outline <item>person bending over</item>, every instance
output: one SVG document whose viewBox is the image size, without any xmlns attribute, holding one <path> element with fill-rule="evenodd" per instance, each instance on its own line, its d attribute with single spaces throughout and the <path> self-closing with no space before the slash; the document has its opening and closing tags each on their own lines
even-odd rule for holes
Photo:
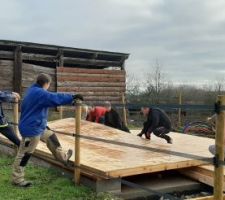
<svg viewBox="0 0 225 200">
<path fill-rule="evenodd" d="M 49 75 L 45 74 L 39 74 L 37 78 L 36 83 L 27 90 L 22 103 L 21 109 L 21 113 L 19 125 L 19 129 L 22 139 L 17 155 L 14 162 L 13 167 L 12 183 L 16 185 L 16 186 L 25 187 L 31 186 L 31 182 L 24 179 L 25 174 L 24 173 L 25 168 L 32 154 L 35 150 L 40 140 L 46 143 L 49 150 L 53 153 L 54 157 L 63 163 L 67 163 L 72 154 L 72 150 L 65 152 L 63 151 L 61 146 L 56 135 L 51 131 L 46 129 L 47 125 L 48 109 L 50 107 L 56 107 L 62 105 L 71 104 L 76 100 L 83 100 L 83 98 L 80 94 L 75 95 L 50 92 L 47 91 L 51 83 L 51 79 Z"/>
<path fill-rule="evenodd" d="M 144 122 L 142 131 L 137 135 L 141 137 L 142 137 L 143 134 L 145 134 L 146 139 L 151 139 L 151 133 L 152 133 L 158 137 L 165 139 L 167 142 L 168 143 L 172 144 L 172 139 L 171 137 L 167 135 L 171 130 L 171 122 L 169 118 L 166 113 L 162 110 L 158 108 L 141 107 L 143 108 L 141 110 L 144 116 L 147 117 L 147 121 Z"/>
<path fill-rule="evenodd" d="M 20 144 L 20 140 L 16 135 L 14 132 L 13 128 L 9 125 L 3 111 L 2 102 L 18 102 L 20 98 L 20 95 L 18 93 L 12 92 L 0 91 L 0 133 L 1 133 L 6 137 L 13 143 L 17 146 L 21 145 Z"/>
<path fill-rule="evenodd" d="M 130 131 L 125 125 L 121 119 L 121 118 L 116 110 L 111 107 L 111 104 L 108 100 L 106 103 L 105 101 L 105 106 L 104 106 L 106 109 L 105 118 L 105 122 L 103 123 L 107 126 L 114 128 L 130 133 Z"/>
<path fill-rule="evenodd" d="M 89 121 L 99 123 L 104 124 L 106 109 L 105 107 L 99 106 L 93 107 L 95 106 L 90 106 L 89 109 L 88 114 L 86 120 Z"/>
</svg>

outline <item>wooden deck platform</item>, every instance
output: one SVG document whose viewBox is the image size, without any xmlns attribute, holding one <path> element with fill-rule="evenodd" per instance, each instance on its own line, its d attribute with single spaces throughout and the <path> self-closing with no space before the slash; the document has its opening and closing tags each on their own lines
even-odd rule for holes
<svg viewBox="0 0 225 200">
<path fill-rule="evenodd" d="M 177 133 L 170 133 L 171 136 L 174 142 L 173 144 L 167 144 L 165 140 L 153 136 L 151 141 L 136 136 L 136 135 L 127 133 L 99 124 L 83 121 L 82 120 L 81 130 L 81 134 L 110 140 L 128 143 L 150 148 L 150 150 L 133 148 L 124 146 L 118 146 L 118 145 L 84 139 L 81 139 L 81 167 L 87 171 L 100 177 L 124 177 L 147 173 L 157 172 L 174 169 L 178 169 L 205 164 L 204 161 L 199 160 L 199 156 L 205 158 L 212 157 L 208 151 L 208 146 L 215 142 L 211 139 Z M 74 118 L 68 118 L 66 119 L 49 122 L 49 126 L 54 130 L 74 133 Z M 68 149 L 70 148 L 74 150 L 75 139 L 73 137 L 59 134 L 57 134 L 64 149 Z M 40 155 L 51 157 L 50 153 L 45 144 L 41 142 L 38 146 L 37 151 Z M 72 163 L 74 160 L 74 154 L 71 159 Z"/>
<path fill-rule="evenodd" d="M 203 164 L 205 163 L 194 156 L 208 157 L 212 157 L 208 151 L 208 146 L 215 142 L 211 139 L 176 133 L 172 133 L 170 134 L 174 141 L 174 144 L 167 144 L 165 140 L 153 136 L 151 141 L 140 138 L 134 135 L 110 128 L 103 125 L 84 121 L 82 121 L 81 130 L 81 134 L 110 140 L 129 143 L 146 147 L 154 148 L 156 150 L 145 150 L 122 146 L 84 139 L 81 139 L 81 164 L 83 168 L 100 175 L 114 177 L 123 177 L 140 174 L 162 171 L 166 170 L 184 168 Z M 72 118 L 71 118 L 50 122 L 49 125 L 52 129 L 65 132 L 74 133 L 74 119 Z M 63 147 L 67 149 L 69 148 L 74 149 L 74 137 L 58 134 L 59 139 Z M 38 149 L 44 152 L 49 153 L 46 146 L 42 143 L 39 143 Z M 188 154 L 190 157 L 183 157 L 182 153 Z M 73 155 L 71 161 L 75 160 Z M 169 153 L 164 152 L 164 150 L 168 151 Z"/>
</svg>

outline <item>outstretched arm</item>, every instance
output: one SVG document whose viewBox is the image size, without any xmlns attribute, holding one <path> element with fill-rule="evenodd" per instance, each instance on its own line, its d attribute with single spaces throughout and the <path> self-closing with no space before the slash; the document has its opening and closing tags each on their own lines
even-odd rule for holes
<svg viewBox="0 0 225 200">
<path fill-rule="evenodd" d="M 58 93 L 52 92 L 44 91 L 39 103 L 43 106 L 46 107 L 54 107 L 62 105 L 71 104 L 72 104 L 73 100 L 73 95 L 69 94 Z"/>
</svg>

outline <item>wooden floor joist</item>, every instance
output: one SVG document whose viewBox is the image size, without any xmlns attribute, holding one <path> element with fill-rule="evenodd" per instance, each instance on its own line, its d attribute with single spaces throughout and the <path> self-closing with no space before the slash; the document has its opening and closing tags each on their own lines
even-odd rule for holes
<svg viewBox="0 0 225 200">
<path fill-rule="evenodd" d="M 213 187 L 214 185 L 214 167 L 211 165 L 201 165 L 203 166 L 198 166 L 189 168 L 187 169 L 183 169 L 179 170 L 180 173 L 188 177 L 198 181 L 205 184 Z M 225 174 L 224 176 L 224 182 L 225 180 Z M 225 188 L 224 186 L 224 190 L 225 192 Z"/>
<path fill-rule="evenodd" d="M 199 197 L 190 199 L 188 200 L 215 200 L 213 196 L 207 196 L 203 197 Z M 225 200 L 225 196 L 223 196 L 223 200 Z"/>
</svg>

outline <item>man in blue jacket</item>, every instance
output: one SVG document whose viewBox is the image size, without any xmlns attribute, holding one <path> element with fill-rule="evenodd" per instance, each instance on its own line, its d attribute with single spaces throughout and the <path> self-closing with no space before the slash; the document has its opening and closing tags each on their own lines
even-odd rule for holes
<svg viewBox="0 0 225 200">
<path fill-rule="evenodd" d="M 79 94 L 75 95 L 58 93 L 49 92 L 47 91 L 51 83 L 51 79 L 49 75 L 45 74 L 40 74 L 37 78 L 36 84 L 32 85 L 27 91 L 23 100 L 21 108 L 21 113 L 19 125 L 19 128 L 22 139 L 13 167 L 13 183 L 17 186 L 23 187 L 27 187 L 31 186 L 31 182 L 24 179 L 24 170 L 32 154 L 35 150 L 40 140 L 46 142 L 48 147 L 55 157 L 63 162 L 67 162 L 72 155 L 72 150 L 70 150 L 66 153 L 63 152 L 60 144 L 55 134 L 50 131 L 46 131 L 47 124 L 48 110 L 49 107 L 54 107 L 62 105 L 71 104 L 76 100 L 80 100 L 83 101 L 83 97 Z"/>
<path fill-rule="evenodd" d="M 12 92 L 0 91 L 0 133 L 1 133 L 17 146 L 21 145 L 20 144 L 20 140 L 19 139 L 14 132 L 12 128 L 8 123 L 3 111 L 2 104 L 2 102 L 16 102 L 20 99 L 20 95 L 18 93 Z"/>
</svg>

